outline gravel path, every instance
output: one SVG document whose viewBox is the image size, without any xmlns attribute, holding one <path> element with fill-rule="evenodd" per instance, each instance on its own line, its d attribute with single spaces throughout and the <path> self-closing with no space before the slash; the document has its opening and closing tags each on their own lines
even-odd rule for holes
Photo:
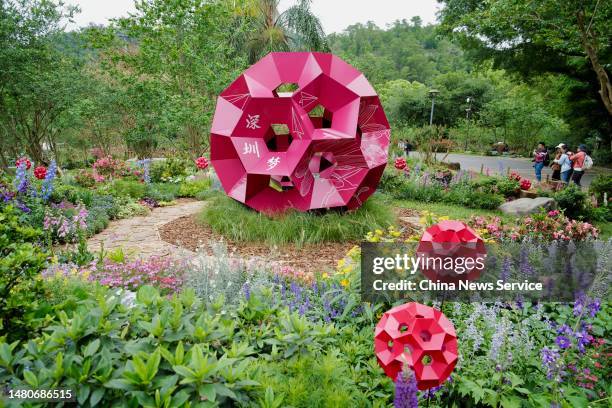
<svg viewBox="0 0 612 408">
<path fill-rule="evenodd" d="M 88 247 L 91 252 L 99 251 L 102 243 L 106 252 L 122 247 L 127 255 L 136 255 L 140 257 L 159 256 L 164 256 L 183 249 L 162 240 L 159 233 L 159 228 L 164 225 L 181 217 L 198 213 L 205 206 L 203 201 L 187 201 L 171 206 L 154 209 L 149 215 L 114 221 L 104 231 L 88 239 Z"/>
</svg>

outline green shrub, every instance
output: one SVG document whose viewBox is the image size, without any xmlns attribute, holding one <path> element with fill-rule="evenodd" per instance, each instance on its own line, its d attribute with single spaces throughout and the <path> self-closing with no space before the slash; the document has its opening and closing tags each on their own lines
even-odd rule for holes
<svg viewBox="0 0 612 408">
<path fill-rule="evenodd" d="M 592 182 L 589 188 L 589 192 L 597 197 L 598 201 L 602 202 L 604 198 L 604 194 L 608 195 L 607 196 L 608 200 L 612 200 L 612 175 L 605 175 L 601 174 L 596 177 Z"/>
<path fill-rule="evenodd" d="M 177 158 L 168 158 L 168 159 L 152 162 L 150 169 L 150 173 L 151 181 L 156 182 L 166 182 L 178 178 L 183 177 L 187 175 L 187 168 L 191 165 L 188 161 Z"/>
<path fill-rule="evenodd" d="M 110 187 L 109 193 L 115 197 L 129 197 L 136 200 L 143 198 L 147 192 L 147 186 L 144 184 L 137 181 L 117 179 L 113 181 Z"/>
<path fill-rule="evenodd" d="M 605 149 L 598 149 L 593 152 L 592 157 L 595 165 L 600 166 L 610 166 L 612 163 L 612 150 L 607 149 L 603 148 Z"/>
<path fill-rule="evenodd" d="M 117 219 L 130 218 L 136 216 L 144 216 L 150 213 L 150 209 L 136 202 L 131 201 L 127 201 L 121 206 L 117 214 Z"/>
<path fill-rule="evenodd" d="M 268 216 L 250 209 L 227 196 L 218 194 L 211 199 L 209 204 L 205 206 L 200 218 L 202 222 L 210 225 L 213 230 L 232 241 L 265 242 L 271 244 L 279 244 L 294 243 L 298 244 L 313 243 L 355 241 L 361 240 L 366 233 L 377 228 L 385 228 L 396 223 L 395 217 L 388 203 L 380 196 L 373 196 L 360 208 L 353 212 L 329 211 L 322 214 L 314 212 L 303 213 L 295 211 L 289 211 L 285 214 L 274 216 Z"/>
<path fill-rule="evenodd" d="M 307 355 L 279 362 L 268 362 L 260 360 L 249 366 L 253 378 L 261 384 L 261 389 L 273 394 L 282 406 L 301 407 L 363 407 L 369 405 L 365 394 L 360 392 L 356 382 L 364 380 L 351 376 L 351 367 L 339 350 L 333 349 L 322 355 Z M 265 399 L 265 393 L 260 399 Z"/>
<path fill-rule="evenodd" d="M 570 184 L 565 188 L 554 194 L 553 198 L 557 201 L 558 207 L 564 211 L 565 215 L 573 219 L 584 218 L 586 206 L 586 194 L 579 187 L 574 184 Z"/>
<path fill-rule="evenodd" d="M 146 193 L 146 197 L 151 198 L 158 202 L 169 202 L 174 200 L 178 195 L 180 186 L 178 184 L 166 183 L 152 183 L 148 185 Z"/>
<path fill-rule="evenodd" d="M 178 197 L 196 197 L 200 193 L 209 189 L 211 185 L 210 178 L 201 179 L 181 182 L 178 192 Z"/>
<path fill-rule="evenodd" d="M 35 279 L 36 275 L 44 268 L 48 254 L 36 244 L 42 239 L 42 231 L 32 227 L 20 220 L 21 211 L 16 209 L 10 205 L 6 206 L 0 205 L 0 331 L 6 334 L 9 339 L 18 339 L 27 337 L 30 332 L 38 327 L 35 314 L 43 308 L 38 304 L 45 298 L 41 295 L 42 289 L 41 282 Z"/>
<path fill-rule="evenodd" d="M 58 203 L 64 200 L 66 200 L 74 204 L 83 203 L 87 207 L 91 207 L 95 194 L 94 192 L 87 188 L 74 185 L 55 183 L 51 198 L 52 201 Z"/>
</svg>

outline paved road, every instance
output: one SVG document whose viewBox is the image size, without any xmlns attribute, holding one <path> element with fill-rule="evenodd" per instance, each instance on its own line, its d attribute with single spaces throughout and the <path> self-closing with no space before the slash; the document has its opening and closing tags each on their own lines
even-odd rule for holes
<svg viewBox="0 0 612 408">
<path fill-rule="evenodd" d="M 531 159 L 489 156 L 483 156 L 460 154 L 450 153 L 445 161 L 448 162 L 457 162 L 461 164 L 461 168 L 465 170 L 472 170 L 480 172 L 482 164 L 484 167 L 484 173 L 488 170 L 490 175 L 499 174 L 501 172 L 505 175 L 509 166 L 511 171 L 515 171 L 525 177 L 535 181 L 535 174 L 533 164 L 530 160 Z M 595 167 L 585 173 L 582 179 L 582 186 L 588 186 L 596 175 L 603 173 L 612 175 L 612 170 L 599 167 Z M 552 171 L 549 167 L 543 169 L 543 180 L 545 180 L 547 175 L 552 176 Z M 436 157 L 440 160 L 446 155 L 440 152 Z"/>
</svg>

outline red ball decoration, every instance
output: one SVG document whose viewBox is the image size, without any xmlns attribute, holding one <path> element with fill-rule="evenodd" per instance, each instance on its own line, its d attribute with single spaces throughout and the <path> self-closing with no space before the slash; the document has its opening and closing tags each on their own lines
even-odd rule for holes
<svg viewBox="0 0 612 408">
<path fill-rule="evenodd" d="M 209 164 L 206 158 L 202 156 L 203 157 L 198 157 L 195 161 L 196 165 L 198 169 L 202 170 L 207 168 Z"/>
<path fill-rule="evenodd" d="M 522 190 L 528 190 L 530 189 L 532 184 L 530 180 L 528 179 L 522 179 L 520 182 L 520 186 Z"/>
<path fill-rule="evenodd" d="M 399 170 L 402 170 L 406 168 L 407 164 L 405 159 L 400 157 L 395 160 L 395 168 Z"/>
<path fill-rule="evenodd" d="M 19 166 L 23 163 L 25 163 L 27 171 L 28 170 L 30 169 L 32 164 L 30 160 L 26 157 L 25 156 L 18 159 L 17 159 L 15 163 L 16 167 L 21 167 Z"/>
<path fill-rule="evenodd" d="M 462 221 L 445 220 L 428 228 L 422 236 L 416 251 L 417 256 L 425 258 L 441 258 L 443 262 L 434 262 L 433 259 L 421 268 L 421 272 L 432 281 L 451 282 L 456 282 L 460 280 L 473 280 L 478 278 L 483 269 L 478 267 L 476 260 L 480 257 L 483 263 L 487 252 L 482 238 L 471 228 Z M 449 258 L 453 259 L 452 265 L 455 265 L 454 259 L 458 258 L 473 259 L 468 268 L 461 270 L 457 268 L 445 268 L 446 262 Z"/>
<path fill-rule="evenodd" d="M 387 376 L 395 380 L 405 363 L 414 371 L 417 382 L 418 389 L 424 390 L 441 385 L 451 374 L 458 360 L 457 340 L 454 326 L 450 321 L 441 311 L 425 305 L 414 302 L 410 302 L 393 308 L 383 314 L 375 329 L 374 343 L 375 353 L 378 361 Z"/>
<path fill-rule="evenodd" d="M 47 171 L 46 167 L 42 166 L 37 166 L 34 170 L 34 175 L 36 178 L 40 180 L 45 179 Z"/>
</svg>

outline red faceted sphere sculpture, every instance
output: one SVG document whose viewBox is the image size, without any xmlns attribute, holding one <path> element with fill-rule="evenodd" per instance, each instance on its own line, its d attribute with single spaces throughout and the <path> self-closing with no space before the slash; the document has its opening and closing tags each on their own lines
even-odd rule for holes
<svg viewBox="0 0 612 408">
<path fill-rule="evenodd" d="M 360 206 L 375 190 L 387 162 L 390 128 L 378 96 L 363 74 L 332 54 L 307 52 L 287 53 L 270 53 L 238 77 L 219 97 L 211 129 L 211 162 L 226 193 L 231 197 L 259 211 L 276 212 L 292 208 L 302 211 L 321 208 L 343 207 L 354 209 Z"/>
<path fill-rule="evenodd" d="M 451 282 L 456 282 L 460 280 L 473 280 L 478 278 L 484 269 L 484 263 L 487 252 L 482 238 L 471 228 L 461 221 L 444 220 L 428 228 L 424 233 L 417 248 L 416 255 L 423 258 L 421 272 L 432 281 Z"/>
<path fill-rule="evenodd" d="M 423 390 L 441 385 L 450 375 L 456 364 L 458 357 L 456 332 L 453 325 L 441 311 L 419 303 L 411 302 L 391 309 L 383 314 L 375 329 L 374 347 L 378 362 L 384 370 L 385 374 L 395 381 L 404 364 L 408 364 L 415 374 L 418 388 Z"/>
</svg>

